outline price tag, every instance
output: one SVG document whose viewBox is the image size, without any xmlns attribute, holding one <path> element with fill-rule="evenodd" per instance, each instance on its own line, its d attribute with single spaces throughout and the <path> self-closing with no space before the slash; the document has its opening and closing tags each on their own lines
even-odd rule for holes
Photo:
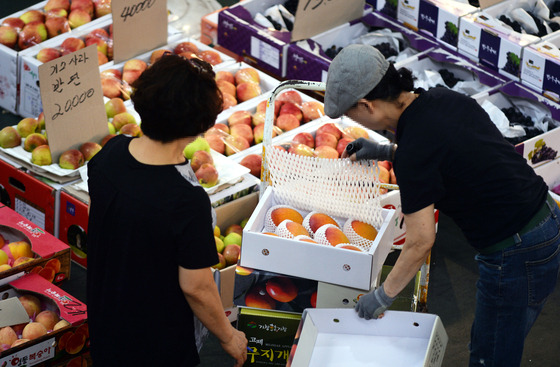
<svg viewBox="0 0 560 367">
<path fill-rule="evenodd" d="M 39 75 L 40 89 L 47 133 L 53 162 L 57 162 L 61 153 L 69 149 L 78 149 L 81 144 L 87 141 L 99 142 L 102 138 L 108 134 L 107 119 L 102 92 L 96 45 L 92 45 L 43 64 L 39 66 Z"/>
<path fill-rule="evenodd" d="M 167 37 L 168 33 L 167 26 L 167 0 L 112 0 L 111 4 L 113 23 L 113 58 L 115 63 L 119 63 L 156 48 L 167 44 Z"/>
<path fill-rule="evenodd" d="M 365 0 L 300 0 L 298 4 L 291 41 L 296 41 L 309 38 L 332 28 L 363 16 Z"/>
</svg>

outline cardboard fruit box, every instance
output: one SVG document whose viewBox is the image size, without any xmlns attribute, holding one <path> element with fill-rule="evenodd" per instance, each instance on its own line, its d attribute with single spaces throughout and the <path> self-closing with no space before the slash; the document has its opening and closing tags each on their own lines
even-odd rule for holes
<svg viewBox="0 0 560 367">
<path fill-rule="evenodd" d="M 294 343 L 287 366 L 296 367 L 365 366 L 420 366 L 437 367 L 441 366 L 447 344 L 448 338 L 440 318 L 436 315 L 422 313 L 398 311 L 386 311 L 384 317 L 376 320 L 366 320 L 359 317 L 353 309 L 309 309 L 304 312 Z"/>
<path fill-rule="evenodd" d="M 2 307 L 0 311 L 2 326 L 11 326 L 17 334 L 20 329 L 31 320 L 19 299 L 22 296 L 32 296 L 37 298 L 33 302 L 39 301 L 39 304 L 33 303 L 34 307 L 42 311 L 47 310 L 54 312 L 63 320 L 67 321 L 67 325 L 50 332 L 46 334 L 0 352 L 0 366 L 30 366 L 47 363 L 54 363 L 74 359 L 85 354 L 85 358 L 79 357 L 80 360 L 84 359 L 86 363 L 79 366 L 88 365 L 89 336 L 87 320 L 87 309 L 85 304 L 66 292 L 50 283 L 43 278 L 36 274 L 29 274 L 0 287 L 0 296 L 3 301 L 8 303 L 13 307 Z M 32 302 L 25 301 L 28 305 Z"/>
<path fill-rule="evenodd" d="M 542 93 L 556 102 L 560 102 L 560 33 L 556 32 L 543 38 L 541 42 L 535 43 L 530 45 L 525 48 L 521 67 L 521 82 L 526 85 Z"/>
<path fill-rule="evenodd" d="M 16 114 L 18 113 L 19 94 L 19 85 L 20 81 L 19 77 L 20 59 L 21 50 L 10 48 L 0 43 L 0 89 L 3 93 L 0 93 L 0 107 L 5 109 L 10 112 Z M 38 10 L 43 11 L 48 0 L 44 0 L 34 5 L 0 19 L 0 24 L 7 18 L 18 17 L 30 10 Z M 72 30 L 70 33 L 86 28 L 95 27 L 98 23 L 110 18 L 110 13 Z M 29 47 L 31 48 L 36 47 L 40 45 Z M 59 37 L 57 36 L 51 39 Z"/>
<path fill-rule="evenodd" d="M 70 250 L 68 246 L 50 234 L 8 207 L 2 205 L 0 208 L 0 234 L 3 238 L 6 245 L 13 242 L 24 241 L 31 245 L 31 249 L 33 256 L 27 256 L 33 259 L 6 270 L 0 272 L 0 283 L 6 283 L 5 279 L 11 280 L 29 272 L 33 273 L 37 273 L 52 283 L 58 284 L 70 277 Z"/>
<path fill-rule="evenodd" d="M 368 252 L 360 252 L 264 234 L 265 229 L 266 216 L 268 209 L 276 205 L 286 205 L 275 196 L 273 187 L 268 187 L 262 196 L 257 207 L 243 231 L 243 241 L 239 266 L 253 268 L 303 278 L 368 290 L 370 290 L 393 243 L 393 232 L 395 211 L 383 209 L 382 214 L 383 222 L 373 244 Z M 343 224 L 346 218 L 332 217 Z M 310 212 L 296 208 L 304 216 Z"/>
</svg>

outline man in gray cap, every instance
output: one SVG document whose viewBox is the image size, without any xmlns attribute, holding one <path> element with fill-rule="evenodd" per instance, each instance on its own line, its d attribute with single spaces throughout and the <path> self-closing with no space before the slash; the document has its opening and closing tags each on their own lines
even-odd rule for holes
<svg viewBox="0 0 560 367">
<path fill-rule="evenodd" d="M 331 63 L 326 84 L 325 111 L 329 117 L 336 118 L 345 115 L 373 130 L 389 130 L 395 134 L 395 144 L 380 144 L 363 138 L 356 140 L 343 156 L 354 160 L 368 159 L 391 160 L 399 184 L 402 207 L 406 225 L 406 241 L 396 264 L 381 286 L 360 298 L 356 308 L 359 316 L 367 319 L 379 317 L 415 275 L 428 256 L 435 241 L 434 209 L 438 209 L 456 222 L 469 242 L 478 252 L 475 258 L 478 262 L 480 277 L 478 282 L 475 318 L 471 332 L 470 366 L 519 366 L 525 338 L 541 310 L 548 296 L 555 288 L 560 267 L 560 210 L 548 193 L 546 184 L 504 138 L 485 112 L 474 99 L 445 88 L 415 91 L 412 73 L 406 69 L 397 70 L 373 47 L 365 45 L 352 45 L 343 49 Z"/>
</svg>

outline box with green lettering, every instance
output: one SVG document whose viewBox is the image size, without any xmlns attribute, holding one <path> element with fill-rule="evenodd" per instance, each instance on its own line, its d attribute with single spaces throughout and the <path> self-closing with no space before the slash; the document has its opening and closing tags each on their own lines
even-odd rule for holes
<svg viewBox="0 0 560 367">
<path fill-rule="evenodd" d="M 0 366 L 31 366 L 46 363 L 50 365 L 69 366 L 72 360 L 81 360 L 80 366 L 91 366 L 89 355 L 89 334 L 87 320 L 87 308 L 85 304 L 37 274 L 28 274 L 15 280 L 0 286 L 0 353 Z"/>
</svg>

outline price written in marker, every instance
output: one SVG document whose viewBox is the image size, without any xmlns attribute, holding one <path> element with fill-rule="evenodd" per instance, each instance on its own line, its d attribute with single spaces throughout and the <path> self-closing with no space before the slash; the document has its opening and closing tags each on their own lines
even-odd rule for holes
<svg viewBox="0 0 560 367">
<path fill-rule="evenodd" d="M 92 45 L 39 66 L 39 75 L 40 89 L 45 118 L 46 129 L 53 162 L 57 161 L 60 154 L 69 149 L 77 149 L 83 143 L 87 141 L 99 142 L 102 138 L 108 134 L 107 119 L 103 100 L 96 45 Z"/>
<path fill-rule="evenodd" d="M 327 30 L 342 24 L 359 18 L 363 16 L 365 4 L 365 0 L 307 0 L 299 2 L 295 18 L 294 27 L 292 33 L 291 42 L 309 38 Z"/>
</svg>

